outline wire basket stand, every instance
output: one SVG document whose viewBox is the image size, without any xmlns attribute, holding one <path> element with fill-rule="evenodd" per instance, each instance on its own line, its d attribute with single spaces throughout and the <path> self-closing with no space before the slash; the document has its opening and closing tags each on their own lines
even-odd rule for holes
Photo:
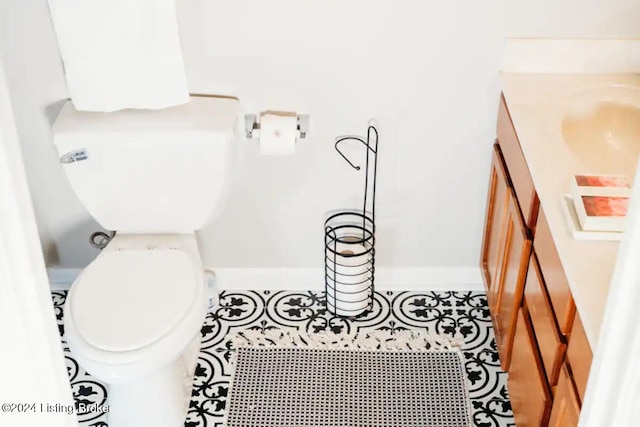
<svg viewBox="0 0 640 427">
<path fill-rule="evenodd" d="M 379 135 L 375 126 L 369 125 L 366 139 L 358 136 L 343 136 L 336 139 L 335 148 L 340 155 L 353 169 L 360 171 L 361 167 L 356 165 L 344 155 L 340 148 L 341 144 L 347 141 L 358 141 L 366 147 L 363 211 L 347 210 L 332 214 L 325 222 L 325 281 L 326 307 L 329 312 L 340 317 L 353 318 L 372 308 L 374 299 L 375 250 L 375 207 L 378 143 Z"/>
</svg>

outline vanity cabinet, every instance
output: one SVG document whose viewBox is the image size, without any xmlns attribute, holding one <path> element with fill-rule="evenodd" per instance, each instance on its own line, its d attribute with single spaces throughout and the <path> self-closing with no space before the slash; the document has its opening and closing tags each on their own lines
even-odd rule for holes
<svg viewBox="0 0 640 427">
<path fill-rule="evenodd" d="M 543 209 L 539 203 L 535 187 L 508 111 L 504 97 L 502 96 L 498 112 L 497 139 L 493 149 L 481 258 L 481 265 L 502 368 L 509 373 L 508 384 L 511 402 L 517 426 L 576 426 L 591 364 L 591 352 Z"/>
</svg>

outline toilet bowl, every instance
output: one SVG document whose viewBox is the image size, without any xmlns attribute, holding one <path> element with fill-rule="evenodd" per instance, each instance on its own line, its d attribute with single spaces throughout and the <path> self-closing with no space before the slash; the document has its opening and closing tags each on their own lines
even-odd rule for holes
<svg viewBox="0 0 640 427">
<path fill-rule="evenodd" d="M 108 416 L 111 425 L 120 418 L 125 425 L 148 426 L 174 426 L 183 423 L 186 416 L 200 340 L 200 332 L 208 307 L 208 290 L 194 235 L 116 235 L 106 248 L 79 276 L 73 284 L 65 302 L 64 313 L 65 333 L 71 350 L 77 361 L 93 376 L 107 384 L 110 409 Z M 161 401 L 164 409 L 158 419 L 153 419 Z"/>
<path fill-rule="evenodd" d="M 109 113 L 79 112 L 67 101 L 53 126 L 54 140 L 65 175 L 78 198 L 98 223 L 116 234 L 94 261 L 87 266 L 71 286 L 64 308 L 65 336 L 70 349 L 80 366 L 107 385 L 108 425 L 112 427 L 183 427 L 186 418 L 200 342 L 200 331 L 212 296 L 194 233 L 219 214 L 226 194 L 236 153 L 235 144 L 240 115 L 238 99 L 226 97 L 193 96 L 187 104 L 160 110 L 126 110 Z"/>
</svg>

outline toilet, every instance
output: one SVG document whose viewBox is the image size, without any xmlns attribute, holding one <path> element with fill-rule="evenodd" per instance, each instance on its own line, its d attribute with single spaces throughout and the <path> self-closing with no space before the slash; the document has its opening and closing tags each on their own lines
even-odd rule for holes
<svg viewBox="0 0 640 427">
<path fill-rule="evenodd" d="M 182 427 L 185 421 L 200 344 L 200 331 L 209 305 L 209 290 L 195 232 L 218 216 L 225 198 L 237 152 L 235 142 L 240 114 L 238 100 L 226 97 L 193 96 L 187 104 L 161 110 L 126 110 L 109 113 L 77 112 L 69 101 L 63 107 L 53 126 L 54 142 L 70 186 L 91 215 L 106 229 L 116 231 L 114 236 L 96 258 L 79 275 L 70 288 L 64 308 L 65 336 L 70 349 L 79 364 L 108 387 L 108 423 L 110 427 Z"/>
</svg>

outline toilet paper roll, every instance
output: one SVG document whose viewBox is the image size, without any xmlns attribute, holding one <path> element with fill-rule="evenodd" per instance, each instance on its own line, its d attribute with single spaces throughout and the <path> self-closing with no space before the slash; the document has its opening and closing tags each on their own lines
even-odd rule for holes
<svg viewBox="0 0 640 427">
<path fill-rule="evenodd" d="M 366 294 L 372 285 L 370 276 L 368 275 L 361 277 L 361 281 L 357 284 L 346 284 L 339 281 L 340 278 L 338 277 L 338 283 L 334 283 L 333 275 L 329 274 L 326 279 L 326 282 L 329 288 L 327 291 L 329 292 L 334 290 L 340 294 L 358 294 L 363 292 Z"/>
<path fill-rule="evenodd" d="M 295 114 L 283 113 L 266 113 L 261 116 L 260 125 L 260 153 L 264 155 L 271 155 L 280 156 L 291 155 L 294 153 L 297 136 L 297 117 Z"/>
<path fill-rule="evenodd" d="M 338 301 L 335 308 L 333 304 L 333 301 L 328 299 L 327 302 L 327 306 L 329 310 L 341 316 L 355 316 L 361 313 L 366 309 L 368 305 L 367 301 L 356 303 L 347 303 Z"/>
<path fill-rule="evenodd" d="M 358 243 L 346 243 L 338 242 L 335 245 L 330 243 L 326 249 L 328 271 L 326 272 L 327 294 L 327 303 L 330 310 L 341 316 L 354 316 L 365 310 L 368 305 L 370 288 L 372 284 L 370 268 L 370 256 L 367 252 L 366 246 Z M 344 235 L 341 239 L 348 239 Z"/>
<path fill-rule="evenodd" d="M 370 279 L 365 279 L 361 285 L 350 285 L 336 284 L 331 280 L 327 278 L 327 287 L 326 292 L 327 304 L 333 309 L 343 311 L 347 314 L 353 311 L 364 310 L 368 305 L 370 293 L 370 288 L 372 284 Z"/>
<path fill-rule="evenodd" d="M 360 293 L 343 293 L 337 292 L 335 297 L 336 303 L 339 308 L 343 304 L 361 304 L 366 307 L 368 299 L 369 293 L 368 290 Z M 328 289 L 326 296 L 328 301 L 332 304 L 334 303 L 334 291 Z"/>
<path fill-rule="evenodd" d="M 359 287 L 363 285 L 370 276 L 370 274 L 365 270 L 359 272 L 356 274 L 351 274 L 347 275 L 336 273 L 329 271 L 327 273 L 327 278 L 333 282 L 334 280 L 337 282 L 338 286 L 342 285 Z"/>
<path fill-rule="evenodd" d="M 369 262 L 369 256 L 366 252 L 366 247 L 360 244 L 351 243 L 347 244 L 338 242 L 335 246 L 331 244 L 326 249 L 326 255 L 328 266 L 331 271 L 329 274 L 332 278 L 334 271 L 338 277 L 336 278 L 338 283 L 352 283 L 356 284 L 365 279 L 360 276 L 368 274 Z"/>
</svg>

